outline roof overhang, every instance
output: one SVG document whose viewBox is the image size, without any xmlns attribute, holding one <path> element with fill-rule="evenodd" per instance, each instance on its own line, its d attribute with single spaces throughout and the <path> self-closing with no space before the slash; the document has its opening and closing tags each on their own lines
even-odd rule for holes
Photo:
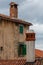
<svg viewBox="0 0 43 65">
<path fill-rule="evenodd" d="M 0 19 L 2 20 L 6 20 L 10 21 L 14 23 L 23 24 L 24 25 L 31 26 L 33 24 L 28 22 L 27 22 L 23 20 L 16 18 L 12 18 L 9 16 L 5 16 L 7 15 L 0 14 Z"/>
</svg>

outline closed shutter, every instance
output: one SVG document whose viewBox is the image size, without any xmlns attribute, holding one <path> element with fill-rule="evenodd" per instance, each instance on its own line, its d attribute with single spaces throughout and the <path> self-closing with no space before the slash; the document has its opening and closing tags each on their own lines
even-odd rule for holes
<svg viewBox="0 0 43 65">
<path fill-rule="evenodd" d="M 20 25 L 20 33 L 23 33 L 23 25 Z"/>
</svg>

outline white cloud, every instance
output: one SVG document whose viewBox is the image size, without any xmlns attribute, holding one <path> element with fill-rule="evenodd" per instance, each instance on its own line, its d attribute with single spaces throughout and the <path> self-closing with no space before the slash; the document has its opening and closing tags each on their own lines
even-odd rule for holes
<svg viewBox="0 0 43 65">
<path fill-rule="evenodd" d="M 43 44 L 40 43 L 39 45 L 38 42 L 35 46 L 36 50 L 37 49 L 43 50 Z"/>
<path fill-rule="evenodd" d="M 2 14 L 9 15 L 9 9 L 3 9 L 3 12 L 1 8 L 0 13 Z M 6 14 L 6 13 L 7 13 L 8 14 Z"/>
<path fill-rule="evenodd" d="M 35 30 L 36 33 L 43 33 L 43 24 L 33 24 L 33 26 L 29 27 L 34 30 Z"/>
<path fill-rule="evenodd" d="M 35 31 L 36 35 L 36 39 L 35 48 L 43 50 L 43 24 L 35 24 L 29 28 L 32 29 Z"/>
<path fill-rule="evenodd" d="M 19 7 L 19 17 L 24 19 L 28 21 L 30 21 L 34 23 L 43 23 L 43 0 L 25 0 Z"/>
</svg>

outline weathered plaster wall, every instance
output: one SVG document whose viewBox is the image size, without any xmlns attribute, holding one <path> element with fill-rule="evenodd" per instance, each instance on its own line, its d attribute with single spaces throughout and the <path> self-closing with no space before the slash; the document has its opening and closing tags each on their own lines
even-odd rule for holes
<svg viewBox="0 0 43 65">
<path fill-rule="evenodd" d="M 24 29 L 23 34 L 20 34 L 19 31 L 19 25 L 17 25 L 11 22 L 7 21 L 2 21 L 0 24 L 0 48 L 2 46 L 3 48 L 2 53 L 0 49 L 0 59 L 15 59 L 13 58 L 18 57 L 18 52 L 17 54 L 18 50 L 18 42 L 25 42 L 25 36 L 26 38 L 25 33 L 28 28 L 28 26 L 25 26 Z"/>
<path fill-rule="evenodd" d="M 28 41 L 26 42 L 27 48 L 27 55 L 26 56 L 27 62 L 34 62 L 35 60 L 35 41 Z"/>
</svg>

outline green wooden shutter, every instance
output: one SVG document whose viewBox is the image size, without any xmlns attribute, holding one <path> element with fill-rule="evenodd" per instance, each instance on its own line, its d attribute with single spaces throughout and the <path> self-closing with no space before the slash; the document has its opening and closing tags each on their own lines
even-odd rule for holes
<svg viewBox="0 0 43 65">
<path fill-rule="evenodd" d="M 26 45 L 24 45 L 24 55 L 26 55 Z"/>
<path fill-rule="evenodd" d="M 22 48 L 22 55 L 26 55 L 26 45 L 24 44 Z"/>
<path fill-rule="evenodd" d="M 20 25 L 20 33 L 23 33 L 23 25 Z"/>
<path fill-rule="evenodd" d="M 26 55 L 26 45 L 24 44 L 20 44 L 18 48 L 18 56 L 22 55 L 22 56 Z M 22 48 L 22 52 L 21 50 Z"/>
</svg>

